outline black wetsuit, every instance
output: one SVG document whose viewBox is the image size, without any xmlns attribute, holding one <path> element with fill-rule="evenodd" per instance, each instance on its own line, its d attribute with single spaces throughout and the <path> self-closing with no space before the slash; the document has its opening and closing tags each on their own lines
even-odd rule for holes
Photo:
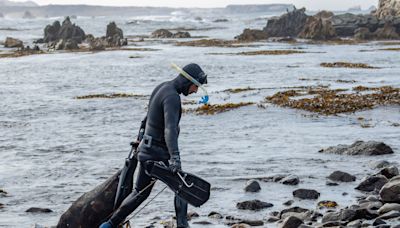
<svg viewBox="0 0 400 228">
<path fill-rule="evenodd" d="M 145 145 L 143 139 L 139 145 L 138 151 L 138 159 L 140 162 L 139 174 L 135 184 L 135 189 L 123 202 L 110 219 L 113 225 L 119 224 L 146 199 L 150 194 L 153 187 L 152 179 L 146 172 L 146 161 L 152 160 L 155 161 L 162 161 L 167 165 L 172 154 L 179 154 L 178 142 L 179 128 L 179 123 L 182 111 L 180 96 L 181 92 L 187 96 L 189 87 L 192 84 L 185 78 L 179 75 L 174 80 L 162 83 L 154 89 L 149 102 L 145 131 L 145 135 L 152 136 L 152 143 L 150 148 Z M 178 227 L 186 227 L 187 223 L 186 219 L 187 203 L 175 196 L 175 208 L 177 216 Z M 139 194 L 145 187 L 146 190 Z"/>
</svg>

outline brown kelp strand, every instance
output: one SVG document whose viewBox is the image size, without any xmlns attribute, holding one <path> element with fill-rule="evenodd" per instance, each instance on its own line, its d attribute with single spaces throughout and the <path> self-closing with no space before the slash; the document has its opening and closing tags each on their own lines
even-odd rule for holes
<svg viewBox="0 0 400 228">
<path fill-rule="evenodd" d="M 400 48 L 386 48 L 382 49 L 378 49 L 378 50 L 383 51 L 400 51 Z"/>
<path fill-rule="evenodd" d="M 112 93 L 110 94 L 96 94 L 80 96 L 75 97 L 75 99 L 92 99 L 105 98 L 109 99 L 116 98 L 128 98 L 132 97 L 136 98 L 140 97 L 144 97 L 144 95 L 131 94 L 127 93 Z"/>
<path fill-rule="evenodd" d="M 255 88 L 247 87 L 245 88 L 232 88 L 224 90 L 221 92 L 233 93 L 237 93 L 249 91 L 256 90 Z"/>
<path fill-rule="evenodd" d="M 339 93 L 347 90 L 343 89 L 338 89 L 334 90 L 326 89 L 292 90 L 285 91 L 276 93 L 272 96 L 266 97 L 267 101 L 283 107 L 289 107 L 327 115 L 332 115 L 340 113 L 355 112 L 361 110 L 374 108 L 376 106 L 381 105 L 400 104 L 400 95 L 399 88 L 395 88 L 388 86 L 378 88 L 356 87 L 354 89 L 355 93 Z M 362 94 L 359 91 L 374 91 L 374 93 Z M 301 96 L 312 96 L 305 98 L 301 98 Z"/>
<path fill-rule="evenodd" d="M 261 50 L 259 51 L 250 51 L 246 52 L 230 53 L 207 53 L 210 55 L 240 55 L 247 56 L 264 55 L 282 55 L 299 54 L 303 54 L 307 52 L 295 50 Z"/>
<path fill-rule="evenodd" d="M 46 54 L 47 52 L 40 50 L 39 51 L 33 50 L 15 50 L 17 51 L 7 52 L 0 52 L 0 58 L 14 58 L 26 56 L 40 54 Z"/>
<path fill-rule="evenodd" d="M 235 40 L 229 40 L 211 39 L 202 39 L 198 40 L 191 41 L 177 42 L 176 45 L 179 46 L 183 46 L 202 47 L 240 47 L 255 46 L 253 45 L 247 45 Z"/>
<path fill-rule="evenodd" d="M 323 67 L 338 68 L 357 68 L 374 69 L 379 69 L 379 68 L 371 66 L 367 64 L 362 63 L 358 63 L 340 62 L 336 62 L 332 63 L 322 63 L 319 65 Z"/>
<path fill-rule="evenodd" d="M 193 109 L 189 109 L 184 112 L 191 112 L 200 115 L 212 115 L 220 113 L 229 111 L 235 109 L 245 106 L 247 106 L 255 104 L 254 102 L 241 102 L 239 103 L 232 103 L 222 104 L 210 105 L 212 104 L 203 105 L 197 108 Z"/>
</svg>

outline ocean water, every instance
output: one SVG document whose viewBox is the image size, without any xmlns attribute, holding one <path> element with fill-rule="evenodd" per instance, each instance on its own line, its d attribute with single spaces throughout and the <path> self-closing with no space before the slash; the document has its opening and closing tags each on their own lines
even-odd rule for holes
<svg viewBox="0 0 400 228">
<path fill-rule="evenodd" d="M 199 63 L 209 76 L 207 88 L 212 104 L 235 102 L 259 102 L 285 87 L 327 85 L 333 88 L 349 88 L 359 85 L 400 87 L 400 55 L 394 51 L 360 52 L 360 50 L 374 50 L 382 47 L 376 42 L 354 45 L 321 45 L 270 43 L 257 43 L 252 47 L 230 48 L 206 47 L 176 47 L 171 40 L 129 43 L 133 47 L 158 49 L 154 51 L 113 51 L 93 53 L 62 53 L 0 59 L 0 187 L 9 193 L 7 197 L 0 196 L 0 203 L 5 205 L 0 210 L 0 227 L 31 227 L 35 224 L 50 226 L 56 224 L 61 214 L 82 194 L 92 189 L 121 168 L 129 150 L 129 143 L 135 136 L 146 109 L 149 94 L 157 84 L 175 77 L 176 73 L 170 66 L 171 61 L 181 66 L 191 62 Z M 215 115 L 203 116 L 185 112 L 181 121 L 180 145 L 183 169 L 203 177 L 213 185 L 210 201 L 200 208 L 189 207 L 189 211 L 197 211 L 202 216 L 192 222 L 207 220 L 215 227 L 224 227 L 223 222 L 206 218 L 209 212 L 216 211 L 224 215 L 253 219 L 265 219 L 270 211 L 284 209 L 282 203 L 292 198 L 292 191 L 298 188 L 313 188 L 321 193 L 320 200 L 334 200 L 343 207 L 355 202 L 360 193 L 353 189 L 363 177 L 376 171 L 368 166 L 376 160 L 400 161 L 399 128 L 392 123 L 400 123 L 399 106 L 390 106 L 335 116 L 317 116 L 305 111 L 289 109 L 267 104 L 265 109 L 254 105 Z M 148 35 L 157 28 L 198 28 L 190 33 L 195 36 L 231 39 L 247 27 L 260 29 L 265 26 L 268 15 L 224 15 L 228 23 L 212 23 L 217 17 L 212 14 L 202 15 L 203 21 L 195 20 L 196 14 L 187 15 L 181 12 L 153 17 L 110 18 L 106 17 L 87 18 L 81 17 L 72 21 L 97 37 L 105 34 L 107 22 L 115 21 L 127 36 Z M 396 154 L 377 157 L 350 157 L 317 153 L 322 148 L 342 144 L 350 144 L 357 140 L 375 140 L 384 142 L 393 148 Z M 28 20 L 5 18 L 0 19 L 0 41 L 9 36 L 20 38 L 28 45 L 43 35 L 43 28 L 58 18 Z M 174 215 L 172 191 L 166 190 L 131 220 L 135 227 L 143 227 L 153 222 L 161 226 L 156 216 L 168 220 Z M 271 176 L 277 174 L 296 174 L 302 182 L 297 186 L 287 186 L 276 183 L 261 182 L 262 190 L 258 193 L 246 193 L 242 190 L 246 182 L 238 179 Z M 277 56 L 251 56 L 212 55 L 208 53 L 231 53 L 249 50 L 301 49 L 309 53 Z M 325 186 L 326 177 L 337 169 L 356 175 L 358 181 L 333 187 Z M 319 67 L 319 63 L 336 61 L 362 62 L 382 69 L 332 69 Z M 275 207 L 257 212 L 236 210 L 236 202 L 257 199 L 273 203 Z M 99 99 L 77 100 L 76 96 L 118 92 L 145 95 L 139 98 Z M 31 207 L 49 208 L 55 212 L 47 214 L 31 214 L 24 211 Z M 231 95 L 223 89 L 249 87 L 260 89 Z M 294 205 L 315 209 L 318 201 L 296 200 Z M 364 117 L 372 127 L 362 128 L 357 117 Z M 161 183 L 157 183 L 150 198 L 165 186 Z M 352 84 L 335 82 L 339 79 L 357 81 Z M 202 94 L 182 98 L 197 101 Z M 1 28 L 14 28 L 18 31 L 1 30 Z M 197 105 L 185 105 L 185 109 Z M 202 227 L 193 223 L 191 227 Z M 341 196 L 344 191 L 350 195 Z M 315 79 L 305 81 L 300 78 Z M 128 56 L 141 56 L 132 59 Z"/>
</svg>

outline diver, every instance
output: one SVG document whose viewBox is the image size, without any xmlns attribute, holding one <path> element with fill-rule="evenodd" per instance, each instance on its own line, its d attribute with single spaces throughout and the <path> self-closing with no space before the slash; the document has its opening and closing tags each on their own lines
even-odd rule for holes
<svg viewBox="0 0 400 228">
<path fill-rule="evenodd" d="M 144 201 L 148 198 L 154 185 L 153 179 L 148 173 L 148 161 L 161 161 L 171 169 L 175 173 L 179 172 L 181 168 L 180 152 L 178 147 L 179 125 L 182 112 L 180 93 L 186 96 L 193 93 L 197 93 L 199 87 L 206 92 L 202 85 L 207 83 L 207 76 L 197 64 L 191 63 L 181 69 L 175 65 L 172 66 L 179 71 L 179 75 L 173 80 L 161 83 L 153 91 L 150 98 L 147 115 L 145 119 L 145 126 L 143 138 L 140 142 L 138 148 L 137 158 L 140 163 L 139 173 L 135 184 L 135 188 L 114 212 L 109 220 L 100 225 L 100 228 L 117 228 L 126 218 L 130 214 Z M 177 224 L 177 228 L 182 228 L 189 227 L 187 219 L 187 201 L 176 195 L 174 201 Z M 207 103 L 208 99 L 208 94 L 202 98 L 201 103 Z"/>
</svg>

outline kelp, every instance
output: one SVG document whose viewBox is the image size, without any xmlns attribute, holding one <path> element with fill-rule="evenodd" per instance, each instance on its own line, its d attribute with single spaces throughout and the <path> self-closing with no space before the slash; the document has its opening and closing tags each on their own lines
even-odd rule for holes
<svg viewBox="0 0 400 228">
<path fill-rule="evenodd" d="M 374 69 L 379 69 L 379 68 L 371 66 L 367 64 L 362 63 L 358 63 L 340 62 L 336 62 L 332 63 L 322 63 L 319 65 L 323 67 L 336 68 L 357 68 Z"/>
<path fill-rule="evenodd" d="M 194 113 L 198 115 L 214 115 L 220 113 L 229 111 L 235 109 L 245 106 L 253 105 L 255 103 L 253 102 L 241 102 L 239 103 L 234 103 L 220 104 L 210 105 L 212 104 L 203 105 L 197 108 L 193 109 L 189 109 L 185 112 L 189 112 Z"/>
<path fill-rule="evenodd" d="M 354 112 L 367 109 L 371 109 L 379 105 L 387 105 L 400 104 L 400 89 L 388 86 L 373 88 L 357 86 L 353 89 L 353 93 L 340 93 L 348 90 L 344 89 L 337 89 L 333 90 L 324 88 L 319 89 L 297 90 L 291 90 L 280 92 L 266 98 L 266 101 L 283 107 L 287 107 L 304 110 L 326 115 L 334 115 L 340 113 Z M 373 93 L 360 93 L 363 91 L 373 91 Z M 301 96 L 309 96 L 303 99 Z"/>
<path fill-rule="evenodd" d="M 95 99 L 104 98 L 108 99 L 121 98 L 129 98 L 133 97 L 136 98 L 140 97 L 144 97 L 144 95 L 140 95 L 127 93 L 111 93 L 109 94 L 96 94 L 80 96 L 75 97 L 75 99 Z"/>
</svg>

